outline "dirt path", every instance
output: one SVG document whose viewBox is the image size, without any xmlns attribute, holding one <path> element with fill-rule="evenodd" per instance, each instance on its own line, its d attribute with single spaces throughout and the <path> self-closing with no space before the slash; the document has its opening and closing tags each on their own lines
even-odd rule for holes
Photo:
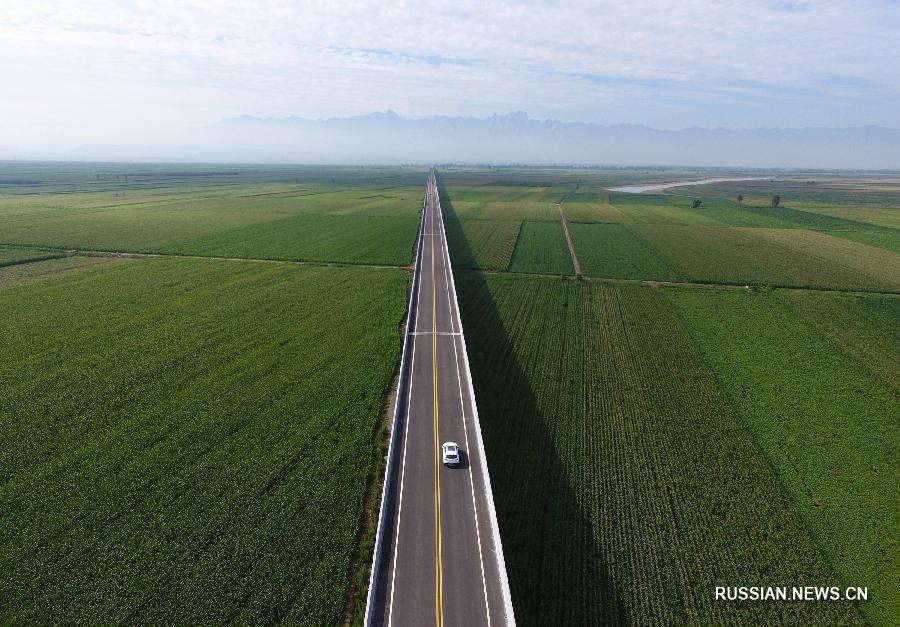
<svg viewBox="0 0 900 627">
<path fill-rule="evenodd" d="M 174 258 L 248 262 L 274 264 L 302 265 L 328 267 L 357 267 L 377 269 L 411 270 L 411 266 L 399 265 L 344 262 L 285 260 L 276 259 L 183 254 L 177 253 L 147 253 L 91 249 L 81 249 L 54 247 L 37 247 L 16 244 L 15 246 L 26 249 L 35 248 L 62 253 L 58 257 L 73 256 L 84 256 L 130 258 Z"/>
<path fill-rule="evenodd" d="M 741 291 L 762 290 L 774 292 L 803 292 L 839 294 L 862 296 L 875 296 L 893 298 L 900 298 L 900 292 L 858 290 L 838 288 L 818 288 L 748 285 L 736 283 L 724 283 L 657 280 L 583 276 L 582 279 L 589 282 L 626 285 L 639 285 L 651 287 L 674 287 L 732 291 Z M 559 280 L 561 275 L 539 273 L 517 272 L 477 269 L 463 269 L 458 272 L 472 272 L 487 275 L 496 275 L 510 277 L 523 277 Z M 577 278 L 570 275 L 568 279 L 573 281 Z"/>
<path fill-rule="evenodd" d="M 561 222 L 564 230 L 567 243 L 576 276 L 582 276 L 582 273 L 579 261 L 575 252 L 571 236 L 568 227 L 567 221 L 561 206 L 562 202 L 556 204 L 560 214 Z"/>
</svg>

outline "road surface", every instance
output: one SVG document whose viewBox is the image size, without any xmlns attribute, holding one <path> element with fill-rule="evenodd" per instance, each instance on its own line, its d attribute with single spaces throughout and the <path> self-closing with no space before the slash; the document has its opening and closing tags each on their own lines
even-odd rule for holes
<svg viewBox="0 0 900 627">
<path fill-rule="evenodd" d="M 408 330 L 410 343 L 408 383 L 400 400 L 395 447 L 395 471 L 382 515 L 386 520 L 381 559 L 374 564 L 370 624 L 403 626 L 514 625 L 499 539 L 480 442 L 465 351 L 435 180 L 432 172 L 428 178 L 422 228 L 418 282 Z M 461 467 L 451 468 L 442 465 L 440 446 L 448 440 L 458 443 L 463 453 Z"/>
</svg>

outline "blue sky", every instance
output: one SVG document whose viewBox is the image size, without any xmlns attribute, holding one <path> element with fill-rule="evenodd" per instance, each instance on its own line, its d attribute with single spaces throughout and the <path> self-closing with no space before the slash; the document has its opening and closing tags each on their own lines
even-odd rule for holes
<svg viewBox="0 0 900 627">
<path fill-rule="evenodd" d="M 699 126 L 732 128 L 879 125 L 900 127 L 900 2 L 858 0 L 840 2 L 791 0 L 744 2 L 675 1 L 509 2 L 382 2 L 210 1 L 0 0 L 0 143 L 128 142 L 177 139 L 180 130 L 243 114 L 258 116 L 340 117 L 390 109 L 410 118 L 440 115 L 483 116 L 522 109 L 532 117 L 611 124 L 629 123 L 669 129 Z"/>
</svg>

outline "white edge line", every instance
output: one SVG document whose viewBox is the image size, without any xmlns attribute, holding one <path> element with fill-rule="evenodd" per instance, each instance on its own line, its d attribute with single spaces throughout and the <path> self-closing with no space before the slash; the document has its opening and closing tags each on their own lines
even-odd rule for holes
<svg viewBox="0 0 900 627">
<path fill-rule="evenodd" d="M 411 398 L 415 361 L 415 333 L 407 333 L 413 336 L 411 351 L 410 371 L 406 404 L 406 427 L 403 438 L 403 447 L 397 513 L 396 532 L 392 565 L 390 595 L 387 626 L 392 626 L 392 616 L 394 604 L 395 579 L 400 535 L 400 527 L 402 516 L 402 500 L 405 476 L 405 469 L 410 421 Z M 419 281 L 416 296 L 417 306 L 415 320 L 415 328 L 418 328 L 419 311 L 418 302 L 421 290 L 421 281 Z"/>
<path fill-rule="evenodd" d="M 501 540 L 485 453 L 478 412 L 467 353 L 467 349 L 461 321 L 452 269 L 448 253 L 447 267 L 448 267 L 454 302 L 458 316 L 459 332 L 463 333 L 460 337 L 463 347 L 463 358 L 470 397 L 472 402 L 473 420 L 476 427 L 476 438 L 482 467 L 489 518 L 491 524 L 498 570 L 501 581 L 501 594 L 503 599 L 507 625 L 511 627 L 515 625 L 515 620 Z M 437 204 L 440 208 L 440 196 L 436 193 Z M 437 191 L 435 178 L 435 187 Z"/>
<path fill-rule="evenodd" d="M 387 498 L 391 484 L 398 428 L 399 412 L 401 405 L 401 394 L 397 394 L 392 421 L 391 433 L 382 492 L 382 498 L 379 510 L 379 517 L 369 583 L 364 620 L 365 627 L 373 627 L 373 613 L 375 609 L 374 599 L 377 579 L 381 568 L 382 552 L 385 529 L 385 514 Z M 402 390 L 402 385 L 405 381 L 405 365 L 409 340 L 409 326 L 413 302 L 413 292 L 420 286 L 419 275 L 427 198 L 426 190 L 418 236 L 413 282 L 406 318 L 406 332 L 401 355 L 400 376 L 398 383 L 398 390 Z M 418 307 L 415 314 L 418 319 Z"/>
<path fill-rule="evenodd" d="M 473 505 L 480 567 L 483 588 L 485 608 L 488 627 L 491 627 L 490 606 L 488 596 L 480 531 L 477 502 L 475 494 L 473 474 L 470 467 L 468 475 Z M 458 384 L 459 398 L 466 445 L 466 451 L 470 450 L 464 399 L 463 398 L 461 377 L 458 354 L 458 343 L 454 340 L 453 345 Z M 442 216 L 438 202 L 438 205 L 443 246 L 445 284 L 447 292 L 448 306 L 450 306 L 450 296 L 449 291 L 450 282 L 448 277 L 449 255 Z M 452 306 L 450 319 L 451 331 L 454 327 Z M 453 333 L 454 336 L 460 336 L 462 333 Z M 459 314 L 457 310 L 456 315 L 459 322 Z"/>
</svg>

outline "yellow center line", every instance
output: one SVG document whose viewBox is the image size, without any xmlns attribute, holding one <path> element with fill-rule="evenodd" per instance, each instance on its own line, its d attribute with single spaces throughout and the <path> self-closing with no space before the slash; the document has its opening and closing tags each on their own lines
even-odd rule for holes
<svg viewBox="0 0 900 627">
<path fill-rule="evenodd" d="M 440 470 L 441 462 L 439 458 L 438 401 L 437 372 L 437 362 L 436 355 L 437 345 L 436 322 L 435 250 L 434 241 L 434 208 L 432 204 L 431 229 L 432 227 L 431 249 L 432 299 L 432 341 L 434 408 L 433 414 L 434 440 L 435 497 L 436 561 L 435 577 L 436 590 L 436 627 L 442 627 L 443 623 L 442 555 L 440 487 Z"/>
</svg>

